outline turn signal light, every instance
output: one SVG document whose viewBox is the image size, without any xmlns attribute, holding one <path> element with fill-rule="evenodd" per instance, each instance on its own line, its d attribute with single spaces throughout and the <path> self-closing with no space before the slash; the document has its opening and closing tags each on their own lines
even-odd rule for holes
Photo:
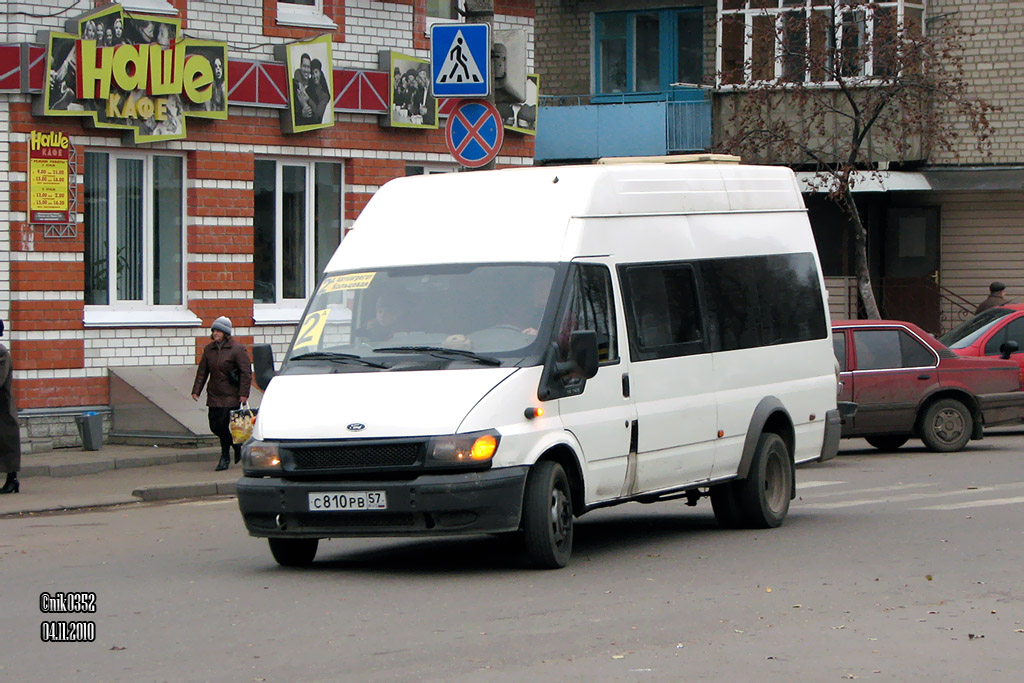
<svg viewBox="0 0 1024 683">
<path fill-rule="evenodd" d="M 530 407 L 525 409 L 524 414 L 527 419 L 532 419 L 543 416 L 545 412 L 543 408 L 535 407 Z"/>
<path fill-rule="evenodd" d="M 470 459 L 476 461 L 483 461 L 492 458 L 497 447 L 497 441 L 494 436 L 487 434 L 476 439 L 470 452 Z"/>
</svg>

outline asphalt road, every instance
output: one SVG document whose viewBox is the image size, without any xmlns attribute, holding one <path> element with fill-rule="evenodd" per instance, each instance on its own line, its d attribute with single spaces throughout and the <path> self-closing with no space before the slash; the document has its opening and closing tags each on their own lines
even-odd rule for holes
<svg viewBox="0 0 1024 683">
<path fill-rule="evenodd" d="M 1024 430 L 989 437 L 957 455 L 931 454 L 914 442 L 894 455 L 844 441 L 842 455 L 831 462 L 797 470 L 798 494 L 784 527 L 767 531 L 724 531 L 717 527 L 706 499 L 693 509 L 680 501 L 605 509 L 578 519 L 574 556 L 566 570 L 539 571 L 526 568 L 508 541 L 490 537 L 433 540 L 371 539 L 323 541 L 313 569 L 288 571 L 275 565 L 264 542 L 245 535 L 234 499 L 224 498 L 1 520 L 0 680 L 102 679 L 279 681 L 296 679 L 381 680 L 737 680 L 848 680 L 1017 681 L 1024 662 Z M 40 593 L 95 592 L 95 614 L 48 614 L 40 611 Z M 40 642 L 46 621 L 93 621 L 94 643 Z"/>
</svg>

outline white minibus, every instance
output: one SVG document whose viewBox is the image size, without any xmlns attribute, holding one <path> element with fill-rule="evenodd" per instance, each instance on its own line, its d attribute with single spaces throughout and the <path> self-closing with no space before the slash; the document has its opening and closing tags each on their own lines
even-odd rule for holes
<svg viewBox="0 0 1024 683">
<path fill-rule="evenodd" d="M 572 550 L 574 519 L 597 508 L 624 503 L 710 497 L 715 517 L 723 527 L 778 527 L 795 495 L 795 466 L 835 456 L 840 430 L 827 295 L 806 210 L 794 174 L 787 168 L 721 163 L 623 163 L 438 174 L 392 180 L 374 195 L 329 263 L 278 369 L 269 345 L 254 348 L 257 382 L 265 391 L 252 438 L 243 448 L 244 475 L 237 485 L 238 503 L 249 534 L 267 539 L 277 562 L 294 567 L 313 562 L 320 538 L 514 533 L 532 564 L 552 568 L 565 566 Z"/>
</svg>

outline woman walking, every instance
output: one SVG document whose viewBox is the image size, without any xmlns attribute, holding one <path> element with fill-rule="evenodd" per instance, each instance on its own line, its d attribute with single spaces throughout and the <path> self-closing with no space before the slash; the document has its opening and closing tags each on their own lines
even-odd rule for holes
<svg viewBox="0 0 1024 683">
<path fill-rule="evenodd" d="M 215 320 L 211 327 L 211 341 L 205 347 L 198 367 L 192 392 L 192 398 L 197 401 L 207 380 L 207 404 L 209 411 L 209 425 L 212 433 L 219 437 L 221 448 L 221 457 L 215 470 L 220 471 L 229 468 L 229 447 L 233 447 L 235 463 L 240 460 L 240 445 L 233 444 L 229 428 L 230 412 L 239 408 L 241 403 L 248 400 L 251 376 L 251 363 L 245 346 L 232 340 L 233 328 L 230 318 L 222 316 Z"/>
<path fill-rule="evenodd" d="M 6 473 L 6 479 L 0 490 L 0 494 L 19 493 L 20 483 L 17 477 L 21 458 L 20 437 L 17 413 L 12 394 L 12 383 L 13 369 L 9 350 L 0 342 L 0 472 Z M 0 318 L 0 337 L 4 332 L 4 321 Z"/>
</svg>

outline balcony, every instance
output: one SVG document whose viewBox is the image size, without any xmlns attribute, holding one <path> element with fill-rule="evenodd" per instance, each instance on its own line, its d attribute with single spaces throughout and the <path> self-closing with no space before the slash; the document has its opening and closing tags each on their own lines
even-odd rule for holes
<svg viewBox="0 0 1024 683">
<path fill-rule="evenodd" d="M 710 149 L 712 138 L 712 114 L 709 93 L 703 89 L 688 88 L 656 93 L 626 93 L 610 95 L 541 96 L 535 145 L 535 162 L 594 159 L 613 156 L 658 156 L 672 153 L 703 151 Z"/>
</svg>

